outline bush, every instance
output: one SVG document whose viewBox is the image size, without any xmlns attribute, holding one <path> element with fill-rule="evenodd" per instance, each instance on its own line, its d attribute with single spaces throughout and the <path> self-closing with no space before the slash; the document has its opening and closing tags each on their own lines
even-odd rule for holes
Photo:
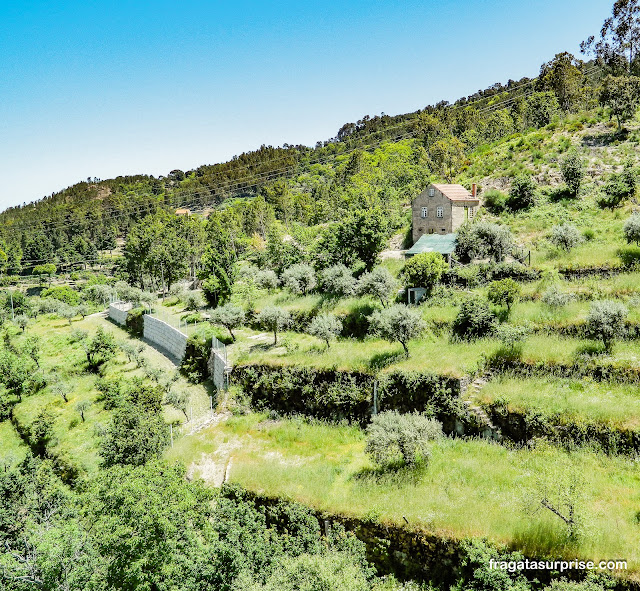
<svg viewBox="0 0 640 591">
<path fill-rule="evenodd" d="M 507 194 L 501 191 L 494 189 L 484 192 L 484 205 L 487 210 L 496 215 L 501 213 L 507 208 Z"/>
<path fill-rule="evenodd" d="M 462 262 L 478 258 L 490 257 L 497 262 L 501 262 L 507 255 L 511 254 L 514 248 L 513 236 L 507 227 L 485 221 L 465 225 L 459 230 L 456 243 L 456 253 Z"/>
<path fill-rule="evenodd" d="M 569 303 L 571 299 L 571 295 L 561 291 L 555 284 L 550 287 L 543 293 L 541 301 L 550 308 L 555 309 L 562 307 Z"/>
<path fill-rule="evenodd" d="M 273 332 L 274 336 L 274 345 L 277 345 L 277 334 L 288 327 L 291 322 L 291 315 L 287 310 L 274 306 L 268 306 L 256 316 L 256 321 L 267 330 Z"/>
<path fill-rule="evenodd" d="M 330 346 L 330 341 L 336 339 L 342 330 L 342 322 L 334 316 L 329 314 L 323 314 L 314 318 L 311 322 L 307 330 L 308 333 L 326 342 L 327 350 Z"/>
<path fill-rule="evenodd" d="M 535 195 L 536 187 L 535 183 L 531 177 L 527 175 L 519 175 L 513 179 L 506 203 L 509 210 L 516 211 L 526 209 L 534 205 L 535 201 Z"/>
<path fill-rule="evenodd" d="M 622 337 L 626 331 L 626 320 L 628 313 L 627 307 L 617 301 L 605 301 L 593 302 L 586 320 L 586 330 L 587 336 L 603 342 L 606 351 L 610 352 L 615 339 Z"/>
<path fill-rule="evenodd" d="M 384 468 L 398 466 L 414 466 L 428 463 L 430 452 L 429 446 L 431 442 L 442 437 L 442 427 L 440 423 L 419 413 L 401 414 L 396 411 L 386 411 L 372 417 L 372 421 L 367 428 L 367 441 L 365 450 L 375 463 Z"/>
<path fill-rule="evenodd" d="M 127 314 L 126 321 L 126 326 L 130 333 L 135 336 L 142 337 L 144 333 L 144 319 L 145 309 L 141 307 L 130 310 Z"/>
<path fill-rule="evenodd" d="M 495 326 L 496 320 L 495 316 L 491 311 L 487 302 L 478 298 L 473 298 L 463 302 L 453 323 L 452 330 L 455 337 L 465 340 L 472 340 L 484 337 L 490 334 Z"/>
<path fill-rule="evenodd" d="M 288 268 L 284 271 L 281 278 L 283 286 L 294 293 L 305 295 L 315 287 L 316 283 L 315 271 L 309 264 L 299 263 Z"/>
<path fill-rule="evenodd" d="M 627 247 L 619 248 L 616 252 L 617 256 L 621 259 L 622 264 L 627 267 L 637 267 L 640 263 L 640 246 L 629 246 Z"/>
<path fill-rule="evenodd" d="M 65 285 L 66 286 L 57 286 L 46 289 L 41 292 L 41 298 L 52 298 L 65 303 L 70 306 L 76 306 L 80 301 L 79 293 L 70 287 Z"/>
<path fill-rule="evenodd" d="M 627 243 L 635 243 L 636 245 L 640 245 L 640 213 L 635 212 L 631 217 L 627 219 L 623 227 L 623 230 Z"/>
<path fill-rule="evenodd" d="M 407 357 L 409 358 L 408 341 L 421 335 L 426 329 L 426 325 L 419 312 L 408 307 L 402 304 L 397 304 L 382 310 L 375 311 L 369 318 L 371 330 L 380 337 L 391 342 L 400 342 Z"/>
<path fill-rule="evenodd" d="M 491 303 L 498 305 L 505 305 L 509 311 L 514 302 L 516 302 L 521 290 L 520 285 L 512 279 L 508 278 L 491 282 L 488 289 L 488 298 Z"/>
<path fill-rule="evenodd" d="M 347 297 L 355 294 L 356 282 L 350 270 L 344 264 L 338 264 L 328 268 L 322 273 L 321 280 L 322 291 L 334 297 Z"/>
<path fill-rule="evenodd" d="M 571 150 L 561 162 L 560 166 L 563 179 L 567 186 L 572 196 L 577 196 L 581 185 L 584 174 L 584 163 L 575 150 Z"/>
<path fill-rule="evenodd" d="M 117 353 L 118 347 L 112 334 L 104 331 L 102 327 L 99 326 L 93 339 L 87 343 L 85 351 L 89 368 L 91 371 L 95 371 L 103 364 L 109 360 Z"/>
<path fill-rule="evenodd" d="M 434 252 L 418 254 L 410 258 L 403 266 L 401 273 L 404 283 L 409 287 L 421 287 L 426 288 L 428 292 L 432 292 L 433 288 L 441 279 L 448 266 L 441 254 Z"/>
<path fill-rule="evenodd" d="M 582 236 L 576 227 L 571 224 L 564 223 L 553 227 L 549 241 L 554 245 L 568 252 L 582 241 Z"/>
</svg>

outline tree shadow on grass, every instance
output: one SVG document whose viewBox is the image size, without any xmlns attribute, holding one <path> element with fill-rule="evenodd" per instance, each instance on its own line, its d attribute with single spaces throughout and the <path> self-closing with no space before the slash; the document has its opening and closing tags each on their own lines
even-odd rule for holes
<svg viewBox="0 0 640 591">
<path fill-rule="evenodd" d="M 249 352 L 251 353 L 271 350 L 280 345 L 279 344 L 275 344 L 271 341 L 267 343 L 259 343 L 249 346 Z"/>
<path fill-rule="evenodd" d="M 399 351 L 392 351 L 377 353 L 371 357 L 371 358 L 368 362 L 368 367 L 373 370 L 381 370 L 388 366 L 405 360 L 406 356 L 403 350 Z"/>
<path fill-rule="evenodd" d="M 367 486 L 378 486 L 382 485 L 393 486 L 414 486 L 418 485 L 426 471 L 427 465 L 423 463 L 410 466 L 401 461 L 382 467 L 365 467 L 356 472 L 350 477 L 355 483 Z"/>
<path fill-rule="evenodd" d="M 629 131 L 625 128 L 620 129 L 622 130 L 615 129 L 609 132 L 600 134 L 587 134 L 582 137 L 582 146 L 597 147 L 601 147 L 610 145 L 617 141 L 622 141 L 626 139 L 629 133 Z"/>
</svg>

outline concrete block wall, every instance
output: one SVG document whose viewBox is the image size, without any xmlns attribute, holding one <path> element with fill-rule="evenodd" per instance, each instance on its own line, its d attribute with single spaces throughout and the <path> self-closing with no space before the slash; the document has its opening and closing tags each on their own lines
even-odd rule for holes
<svg viewBox="0 0 640 591">
<path fill-rule="evenodd" d="M 121 325 L 126 325 L 126 321 L 128 313 L 132 308 L 132 304 L 125 302 L 115 302 L 110 304 L 108 312 L 109 318 Z"/>
<path fill-rule="evenodd" d="M 163 321 L 146 314 L 144 317 L 144 338 L 149 340 L 160 347 L 182 362 L 185 354 L 187 341 L 187 336 L 175 328 Z"/>
</svg>

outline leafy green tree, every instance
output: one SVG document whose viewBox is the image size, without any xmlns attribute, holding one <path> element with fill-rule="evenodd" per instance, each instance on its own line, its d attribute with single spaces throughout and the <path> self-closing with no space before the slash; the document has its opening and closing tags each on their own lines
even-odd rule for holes
<svg viewBox="0 0 640 591">
<path fill-rule="evenodd" d="M 429 149 L 429 155 L 437 171 L 446 178 L 448 182 L 452 182 L 454 177 L 460 170 L 466 159 L 465 151 L 466 147 L 464 143 L 454 136 L 451 135 L 447 137 L 442 137 L 433 142 Z"/>
<path fill-rule="evenodd" d="M 383 307 L 387 307 L 390 301 L 394 298 L 397 287 L 397 282 L 389 270 L 383 267 L 379 266 L 361 276 L 357 285 L 357 292 L 361 295 L 368 295 L 379 300 Z"/>
<path fill-rule="evenodd" d="M 286 269 L 281 276 L 281 280 L 284 287 L 288 289 L 293 293 L 305 295 L 314 289 L 316 285 L 316 276 L 313 267 L 305 263 L 298 263 Z"/>
<path fill-rule="evenodd" d="M 83 400 L 83 401 L 78 402 L 75 407 L 77 412 L 81 415 L 81 418 L 82 422 L 85 422 L 85 412 L 90 408 L 91 404 L 91 402 L 87 400 Z"/>
<path fill-rule="evenodd" d="M 49 280 L 49 285 L 51 281 L 51 277 L 56 273 L 56 265 L 52 263 L 46 263 L 48 264 L 37 265 L 34 267 L 32 273 L 41 277 L 43 276 L 47 276 Z M 39 282 L 42 283 L 42 280 Z"/>
<path fill-rule="evenodd" d="M 274 345 L 276 345 L 278 332 L 286 329 L 291 323 L 291 318 L 290 314 L 287 310 L 274 306 L 266 306 L 256 317 L 257 323 L 274 334 Z"/>
<path fill-rule="evenodd" d="M 601 29 L 600 38 L 596 41 L 595 37 L 591 36 L 580 45 L 582 53 L 593 55 L 613 73 L 638 74 L 638 53 L 640 46 L 640 3 L 636 0 L 615 0 L 613 5 L 612 16 L 605 20 Z"/>
<path fill-rule="evenodd" d="M 341 262 L 348 266 L 353 266 L 357 261 L 361 261 L 367 271 L 371 271 L 377 262 L 378 256 L 385 246 L 389 231 L 388 216 L 381 210 L 377 208 L 367 210 L 357 210 L 351 213 L 347 219 L 336 227 L 336 246 L 341 254 Z"/>
<path fill-rule="evenodd" d="M 510 278 L 505 278 L 505 279 L 494 281 L 489 284 L 487 296 L 490 302 L 497 305 L 505 305 L 510 312 L 511 307 L 517 300 L 521 291 L 521 287 L 517 282 Z"/>
<path fill-rule="evenodd" d="M 23 315 L 19 315 L 14 318 L 14 320 L 15 324 L 21 329 L 24 334 L 25 330 L 29 323 L 29 319 L 27 316 Z"/>
<path fill-rule="evenodd" d="M 581 234 L 575 226 L 567 223 L 563 223 L 553 227 L 549 241 L 554 245 L 568 252 L 577 245 L 582 242 L 583 238 Z"/>
<path fill-rule="evenodd" d="M 342 331 L 342 322 L 333 315 L 327 314 L 322 314 L 315 317 L 308 326 L 307 332 L 313 336 L 325 341 L 328 350 L 330 347 L 330 341 L 336 339 Z"/>
<path fill-rule="evenodd" d="M 211 246 L 207 246 L 201 260 L 202 269 L 198 272 L 198 276 L 202 281 L 202 286 L 203 292 L 208 302 L 211 306 L 216 307 L 226 302 L 230 298 L 233 281 L 232 280 L 231 269 L 227 270 L 223 264 L 220 264 L 217 252 Z"/>
<path fill-rule="evenodd" d="M 549 90 L 554 92 L 561 108 L 565 111 L 574 111 L 582 99 L 584 84 L 584 76 L 582 72 L 583 62 L 568 52 L 563 52 L 555 55 L 554 59 L 542 65 L 538 79 L 538 87 L 543 90 Z"/>
<path fill-rule="evenodd" d="M 495 315 L 491 312 L 487 302 L 478 298 L 470 298 L 462 303 L 452 326 L 453 334 L 458 338 L 464 340 L 472 340 L 484 337 L 489 335 L 495 327 L 496 321 Z"/>
<path fill-rule="evenodd" d="M 627 243 L 631 243 L 633 242 L 640 246 L 640 214 L 635 213 L 627 219 L 623 227 L 623 230 Z"/>
<path fill-rule="evenodd" d="M 584 175 L 584 163 L 576 151 L 572 150 L 567 155 L 561 162 L 560 166 L 563 179 L 567 186 L 572 196 L 577 196 L 579 192 Z"/>
<path fill-rule="evenodd" d="M 604 300 L 606 301 L 597 301 L 592 304 L 587 317 L 585 325 L 587 335 L 595 339 L 602 341 L 607 352 L 611 351 L 614 341 L 622 337 L 626 332 L 626 320 L 628 313 L 627 308 L 621 303 L 614 301 Z"/>
<path fill-rule="evenodd" d="M 85 346 L 85 351 L 88 364 L 90 370 L 95 371 L 103 364 L 110 360 L 117 352 L 118 348 L 113 336 L 110 332 L 105 332 L 103 328 L 99 326 L 93 338 Z"/>
<path fill-rule="evenodd" d="M 421 287 L 425 288 L 430 292 L 440 281 L 444 273 L 447 269 L 448 265 L 440 253 L 432 252 L 418 254 L 410 258 L 404 265 L 401 271 L 401 276 L 405 284 L 409 287 Z"/>
<path fill-rule="evenodd" d="M 627 121 L 633 118 L 640 102 L 640 78 L 623 76 L 617 77 L 611 76 L 607 76 L 604 81 L 600 92 L 599 99 L 601 104 L 609 109 L 611 116 L 616 118 L 618 125 L 618 130 L 622 129 L 622 124 Z"/>
<path fill-rule="evenodd" d="M 242 308 L 231 303 L 228 303 L 215 309 L 211 314 L 211 323 L 218 324 L 224 326 L 228 331 L 233 341 L 235 342 L 235 335 L 233 334 L 233 330 L 243 325 L 245 321 L 245 313 Z"/>
<path fill-rule="evenodd" d="M 113 413 L 111 422 L 100 445 L 100 453 L 103 458 L 103 466 L 124 465 L 142 465 L 153 459 L 159 458 L 169 441 L 168 425 L 164 421 L 161 410 L 162 393 L 160 387 L 135 386 L 124 395 L 122 400 Z"/>
<path fill-rule="evenodd" d="M 31 358 L 22 354 L 18 354 L 13 351 L 6 349 L 0 350 L 0 380 L 8 392 L 17 397 L 20 402 L 24 396 L 32 392 L 34 388 L 33 377 L 36 369 L 35 364 Z"/>
<path fill-rule="evenodd" d="M 514 246 L 513 236 L 506 226 L 495 224 L 484 220 L 470 224 L 465 224 L 457 234 L 456 251 L 462 261 L 478 258 L 490 257 L 497 262 L 502 261 L 507 255 L 512 253 Z"/>
<path fill-rule="evenodd" d="M 400 465 L 413 466 L 420 464 L 426 465 L 429 459 L 431 442 L 442 437 L 442 425 L 437 421 L 419 413 L 410 413 L 402 414 L 396 411 L 386 411 L 372 416 L 371 422 L 367 427 L 367 440 L 365 451 L 375 463 L 384 468 Z"/>
<path fill-rule="evenodd" d="M 399 342 L 402 346 L 407 357 L 409 357 L 408 343 L 411 339 L 416 338 L 426 331 L 426 325 L 419 312 L 402 304 L 396 304 L 387 308 L 373 312 L 369 318 L 371 331 L 382 338 L 391 342 Z"/>
<path fill-rule="evenodd" d="M 204 304 L 203 299 L 200 293 L 191 291 L 183 295 L 181 299 L 184 306 L 184 310 L 189 311 L 198 311 Z"/>
<path fill-rule="evenodd" d="M 524 115 L 524 122 L 527 127 L 541 128 L 549 124 L 560 108 L 558 101 L 554 92 L 535 92 L 527 98 L 525 102 Z"/>
<path fill-rule="evenodd" d="M 535 204 L 535 199 L 536 185 L 532 178 L 528 175 L 520 175 L 513 178 L 506 203 L 508 208 L 512 211 L 517 211 L 530 208 Z"/>
</svg>

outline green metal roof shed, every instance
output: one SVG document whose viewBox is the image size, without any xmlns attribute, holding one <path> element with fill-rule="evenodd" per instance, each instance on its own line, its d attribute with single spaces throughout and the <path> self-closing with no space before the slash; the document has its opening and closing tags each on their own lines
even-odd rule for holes
<svg viewBox="0 0 640 591">
<path fill-rule="evenodd" d="M 456 233 L 448 234 L 426 234 L 420 237 L 410 250 L 405 253 L 406 258 L 422 253 L 433 252 L 438 252 L 447 258 L 454 253 L 456 245 Z"/>
</svg>

